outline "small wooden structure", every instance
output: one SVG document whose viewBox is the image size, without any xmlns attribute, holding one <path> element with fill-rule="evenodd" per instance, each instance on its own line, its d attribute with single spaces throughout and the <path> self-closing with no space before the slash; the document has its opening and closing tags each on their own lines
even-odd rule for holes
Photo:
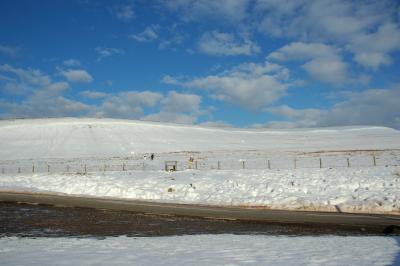
<svg viewBox="0 0 400 266">
<path fill-rule="evenodd" d="M 165 171 L 170 172 L 177 171 L 178 167 L 176 166 L 178 166 L 178 162 L 176 161 L 166 161 L 165 164 Z"/>
</svg>

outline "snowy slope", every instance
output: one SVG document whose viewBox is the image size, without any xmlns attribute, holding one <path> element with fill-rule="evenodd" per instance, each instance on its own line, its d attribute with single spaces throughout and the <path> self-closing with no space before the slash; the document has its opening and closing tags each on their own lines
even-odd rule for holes
<svg viewBox="0 0 400 266">
<path fill-rule="evenodd" d="M 0 160 L 53 158 L 98 157 L 129 156 L 133 154 L 151 152 L 204 151 L 266 150 L 273 152 L 278 151 L 305 151 L 371 149 L 400 149 L 400 132 L 390 128 L 376 127 L 317 128 L 311 129 L 281 130 L 233 129 L 210 128 L 125 120 L 64 118 L 62 119 L 34 119 L 6 120 L 0 121 Z"/>
<path fill-rule="evenodd" d="M 400 214 L 400 132 L 393 129 L 380 127 L 359 127 L 277 130 L 222 129 L 124 120 L 63 118 L 65 119 L 33 119 L 0 121 L 0 190 L 37 191 L 92 196 L 202 204 L 248 206 L 260 206 L 275 209 L 335 211 L 378 213 Z M 178 172 L 168 173 L 162 170 L 167 160 L 178 160 Z M 195 154 L 196 170 L 189 170 L 188 160 L 194 151 L 200 152 Z M 155 160 L 144 160 L 143 153 L 156 152 Z M 351 150 L 366 150 L 357 152 L 348 152 Z M 371 152 L 367 150 L 382 150 Z"/>
</svg>

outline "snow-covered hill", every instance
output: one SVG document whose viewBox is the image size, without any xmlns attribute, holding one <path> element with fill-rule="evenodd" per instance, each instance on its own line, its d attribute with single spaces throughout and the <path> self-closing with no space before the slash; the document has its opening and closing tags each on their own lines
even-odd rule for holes
<svg viewBox="0 0 400 266">
<path fill-rule="evenodd" d="M 0 121 L 0 160 L 56 158 L 97 157 L 130 156 L 133 154 L 151 152 L 202 151 L 228 151 L 261 150 L 273 152 L 278 151 L 308 151 L 370 149 L 400 149 L 400 132 L 393 129 L 381 127 L 358 127 L 324 128 L 282 130 L 262 129 L 233 129 L 211 128 L 137 121 L 108 119 L 78 118 L 63 118 L 61 119 L 32 119 L 6 120 Z"/>
<path fill-rule="evenodd" d="M 356 127 L 283 130 L 235 129 L 210 128 L 125 120 L 64 118 L 60 119 L 32 119 L 0 121 L 0 190 L 36 191 L 77 195 L 110 197 L 201 204 L 261 206 L 274 209 L 337 211 L 399 214 L 400 206 L 400 132 L 393 129 L 380 127 Z M 185 170 L 172 173 L 162 171 L 167 160 L 179 161 L 178 170 Z M 192 156 L 196 160 L 195 169 L 189 170 L 188 158 Z M 155 160 L 146 160 L 142 154 L 156 153 Z"/>
</svg>

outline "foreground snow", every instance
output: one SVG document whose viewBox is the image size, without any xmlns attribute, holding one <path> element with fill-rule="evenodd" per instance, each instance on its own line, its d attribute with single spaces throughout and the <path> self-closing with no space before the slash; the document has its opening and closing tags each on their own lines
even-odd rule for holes
<svg viewBox="0 0 400 266">
<path fill-rule="evenodd" d="M 26 238 L 0 238 L 0 260 L 3 265 L 283 265 L 400 265 L 400 238 L 378 237 L 345 237 L 337 236 L 303 237 L 228 235 L 197 235 L 193 236 L 159 237 L 149 238 L 110 237 L 103 240 L 66 238 L 40 238 L 36 239 Z"/>
<path fill-rule="evenodd" d="M 78 195 L 145 200 L 151 200 L 163 202 L 188 203 L 200 204 L 262 206 L 274 209 L 296 209 L 330 211 L 384 213 L 400 214 L 400 167 L 363 167 L 359 168 L 268 170 L 214 170 L 207 171 L 189 170 L 171 173 L 163 171 L 145 171 L 109 172 L 83 175 L 77 174 L 63 174 L 5 175 L 0 177 L 0 190 L 37 191 Z"/>
</svg>

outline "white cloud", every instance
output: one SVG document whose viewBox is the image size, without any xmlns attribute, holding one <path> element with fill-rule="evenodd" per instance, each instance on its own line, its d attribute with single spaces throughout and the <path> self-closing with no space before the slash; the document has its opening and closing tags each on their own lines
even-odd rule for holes
<svg viewBox="0 0 400 266">
<path fill-rule="evenodd" d="M 193 94 L 188 94 L 178 93 L 175 91 L 170 91 L 167 96 L 166 98 L 162 99 L 161 104 L 162 111 L 163 110 L 169 112 L 174 112 L 178 113 L 183 112 L 195 113 L 199 112 L 201 101 L 201 97 L 197 95 Z"/>
<path fill-rule="evenodd" d="M 7 64 L 2 64 L 4 65 L 0 65 L 0 72 L 4 72 L 13 74 L 17 76 L 21 81 L 30 85 L 34 85 L 45 86 L 49 85 L 51 82 L 51 78 L 47 75 L 43 74 L 40 70 L 28 68 L 29 69 L 16 68 L 11 66 Z"/>
<path fill-rule="evenodd" d="M 67 59 L 69 60 L 64 60 L 63 63 L 65 66 L 70 67 L 77 67 L 81 65 L 80 61 L 76 59 Z"/>
<path fill-rule="evenodd" d="M 319 109 L 311 108 L 298 110 L 290 107 L 286 105 L 281 106 L 268 108 L 267 111 L 274 114 L 287 118 L 290 121 L 285 121 L 273 122 L 267 123 L 268 127 L 288 128 L 297 127 L 313 127 L 318 125 L 319 120 L 324 113 L 324 111 Z"/>
<path fill-rule="evenodd" d="M 127 91 L 105 97 L 101 104 L 97 107 L 91 110 L 91 115 L 99 117 L 126 118 L 130 118 L 137 119 L 142 117 L 144 111 L 143 108 L 148 107 L 153 107 L 159 102 L 162 97 L 161 94 L 149 91 Z"/>
<path fill-rule="evenodd" d="M 377 1 L 373 2 L 336 0 L 337 1 L 321 0 L 313 0 L 309 1 L 305 0 L 293 1 L 258 0 L 256 4 L 255 11 L 263 15 L 260 25 L 260 30 L 266 33 L 272 34 L 277 31 L 283 36 L 298 37 L 309 41 L 323 38 L 326 40 L 344 40 L 352 36 L 364 33 L 389 19 L 393 14 L 393 1 Z"/>
<path fill-rule="evenodd" d="M 3 54 L 10 57 L 15 57 L 19 55 L 20 49 L 19 47 L 15 47 L 0 45 L 0 54 Z"/>
<path fill-rule="evenodd" d="M 267 109 L 271 112 L 285 117 L 287 121 L 277 121 L 266 124 L 267 126 L 284 127 L 335 126 L 360 125 L 367 125 L 386 126 L 400 129 L 400 106 L 398 100 L 400 97 L 400 87 L 395 87 L 391 89 L 371 89 L 360 92 L 346 93 L 346 99 L 335 104 L 332 108 L 324 110 L 320 109 L 294 109 L 287 106 L 283 106 Z"/>
<path fill-rule="evenodd" d="M 70 87 L 69 83 L 62 81 L 54 81 L 47 75 L 36 69 L 25 69 L 15 68 L 9 65 L 0 65 L 0 73 L 3 72 L 16 76 L 12 78 L 0 75 L 0 84 L 6 86 L 0 86 L 1 90 L 7 93 L 11 92 L 12 93 L 21 96 L 14 100 L 8 99 L 0 99 L 0 118 L 54 117 L 75 116 L 102 117 L 136 119 L 182 123 L 196 123 L 199 117 L 209 114 L 211 109 L 202 110 L 201 105 L 201 97 L 195 94 L 183 93 L 179 93 L 175 91 L 170 91 L 165 95 L 160 93 L 149 91 L 127 91 L 116 93 L 110 93 L 91 90 L 82 91 L 79 96 L 89 99 L 94 99 L 98 101 L 98 105 L 84 103 L 84 99 L 74 100 L 65 96 Z"/>
<path fill-rule="evenodd" d="M 196 122 L 199 116 L 204 115 L 206 111 L 201 110 L 201 97 L 197 95 L 193 94 L 178 93 L 174 91 L 170 91 L 166 97 L 161 100 L 160 112 L 158 113 L 148 115 L 143 118 L 145 120 L 165 122 L 170 122 L 188 124 L 192 124 Z"/>
<path fill-rule="evenodd" d="M 90 109 L 90 106 L 80 102 L 66 98 L 62 95 L 69 89 L 69 84 L 66 82 L 53 82 L 49 76 L 38 70 L 29 68 L 27 69 L 15 68 L 9 65 L 0 65 L 0 71 L 10 73 L 15 75 L 16 79 L 6 81 L 5 87 L 14 91 L 12 93 L 20 95 L 23 99 L 15 102 L 4 99 L 0 99 L 0 115 L 3 117 L 46 117 L 73 116 L 82 115 Z"/>
<path fill-rule="evenodd" d="M 331 46 L 319 43 L 310 43 L 297 42 L 286 45 L 271 54 L 266 58 L 273 60 L 283 61 L 296 60 L 307 61 L 301 67 L 310 74 L 314 78 L 321 81 L 332 84 L 342 84 L 351 81 L 347 72 L 348 67 L 341 57 L 338 50 Z"/>
<path fill-rule="evenodd" d="M 268 106 L 285 95 L 290 83 L 288 82 L 289 74 L 289 70 L 279 65 L 266 62 L 262 64 L 256 64 L 252 63 L 239 65 L 228 71 L 223 72 L 218 75 L 211 75 L 204 77 L 187 79 L 182 82 L 168 76 L 162 79 L 170 83 L 179 84 L 184 87 L 202 89 L 209 91 L 211 97 L 218 100 L 237 104 L 248 109 L 255 110 Z"/>
<path fill-rule="evenodd" d="M 355 53 L 355 61 L 364 66 L 376 69 L 383 65 L 387 65 L 391 63 L 391 59 L 388 53 L 398 51 L 400 50 L 400 30 L 399 26 L 392 23 L 388 23 L 379 27 L 377 31 L 373 33 L 369 34 L 359 35 L 354 37 L 350 46 L 351 50 Z"/>
<path fill-rule="evenodd" d="M 0 111 L 1 117 L 15 117 L 19 118 L 30 117 L 54 117 L 77 116 L 81 116 L 85 114 L 90 108 L 90 106 L 83 103 L 66 98 L 62 96 L 50 96 L 46 94 L 47 90 L 38 90 L 31 96 L 19 103 L 7 102 L 4 100 L 0 100 L 0 110 L 3 110 L 3 112 Z"/>
<path fill-rule="evenodd" d="M 178 85 L 179 83 L 179 81 L 175 78 L 169 75 L 164 75 L 161 80 L 162 83 L 173 85 Z"/>
<path fill-rule="evenodd" d="M 68 89 L 70 88 L 68 83 L 66 82 L 56 82 L 51 84 L 46 87 L 46 91 L 52 94 L 57 94 L 57 95 L 62 93 Z"/>
<path fill-rule="evenodd" d="M 233 34 L 216 31 L 212 31 L 210 32 L 205 32 L 201 37 L 198 45 L 201 52 L 212 55 L 226 55 L 230 56 L 237 55 L 251 55 L 260 52 L 260 47 L 256 44 L 246 37 L 238 37 Z"/>
<path fill-rule="evenodd" d="M 158 32 L 159 26 L 157 25 L 149 25 L 151 26 L 147 26 L 141 33 L 136 34 L 132 34 L 128 37 L 136 41 L 141 42 L 150 42 L 155 40 L 158 39 L 158 35 L 157 30 Z"/>
<path fill-rule="evenodd" d="M 99 99 L 104 98 L 108 96 L 109 96 L 109 94 L 104 92 L 95 91 L 85 90 L 80 93 L 80 95 L 86 98 L 93 99 Z"/>
<path fill-rule="evenodd" d="M 123 5 L 114 8 L 114 13 L 119 20 L 124 22 L 128 22 L 132 20 L 133 19 L 135 14 L 134 14 L 132 6 L 128 5 Z"/>
<path fill-rule="evenodd" d="M 23 95 L 30 91 L 29 90 L 25 84 L 23 84 L 15 82 L 8 82 L 1 86 L 0 87 L 0 91 L 8 94 L 15 95 Z"/>
<path fill-rule="evenodd" d="M 61 72 L 60 72 L 63 76 L 67 78 L 67 80 L 72 82 L 89 83 L 93 81 L 93 79 L 92 77 L 86 70 L 82 69 L 71 69 L 67 70 L 61 70 Z"/>
<path fill-rule="evenodd" d="M 259 24 L 259 30 L 265 34 L 277 37 L 286 37 L 302 40 L 306 42 L 318 42 L 333 43 L 337 46 L 340 46 L 354 54 L 354 60 L 361 65 L 370 68 L 377 69 L 382 65 L 391 63 L 390 53 L 394 52 L 399 50 L 400 31 L 398 25 L 397 11 L 399 7 L 398 3 L 392 0 L 380 1 L 349 1 L 341 0 L 331 1 L 327 0 L 293 1 L 258 0 L 254 9 L 258 17 L 262 18 Z"/>
<path fill-rule="evenodd" d="M 124 51 L 121 49 L 106 47 L 98 47 L 94 49 L 97 52 L 98 56 L 96 60 L 98 62 L 102 61 L 105 58 L 113 56 L 113 55 L 124 54 Z"/>
<path fill-rule="evenodd" d="M 176 25 L 171 26 L 173 27 L 167 27 L 166 30 L 167 28 L 166 32 L 170 35 L 161 40 L 160 38 L 160 42 L 158 48 L 161 49 L 167 49 L 176 50 L 178 46 L 184 42 L 188 37 L 189 35 L 186 33 L 178 31 Z"/>
<path fill-rule="evenodd" d="M 244 20 L 248 16 L 247 9 L 251 1 L 249 0 L 221 0 L 217 1 L 213 0 L 162 0 L 161 3 L 169 10 L 178 14 L 183 21 L 202 21 L 207 20 L 235 23 Z"/>
</svg>

